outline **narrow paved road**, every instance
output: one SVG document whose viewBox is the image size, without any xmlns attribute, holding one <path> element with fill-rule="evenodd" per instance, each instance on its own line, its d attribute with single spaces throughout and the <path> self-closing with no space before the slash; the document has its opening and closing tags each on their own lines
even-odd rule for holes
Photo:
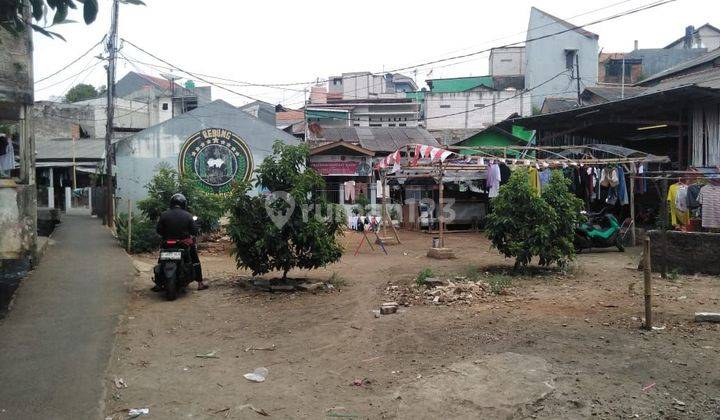
<svg viewBox="0 0 720 420">
<path fill-rule="evenodd" d="M 54 234 L 55 244 L 51 246 L 37 268 L 20 286 L 12 308 L 4 320 L 0 321 L 0 419 L 102 419 L 101 402 L 103 398 L 104 376 L 110 356 L 119 315 L 124 311 L 127 301 L 128 281 L 134 273 L 132 263 L 100 221 L 86 216 L 66 216 Z"/>
</svg>

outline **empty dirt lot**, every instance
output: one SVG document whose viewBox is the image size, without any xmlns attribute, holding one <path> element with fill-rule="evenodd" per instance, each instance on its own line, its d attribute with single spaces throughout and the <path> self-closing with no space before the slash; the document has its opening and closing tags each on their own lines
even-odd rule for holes
<svg viewBox="0 0 720 420">
<path fill-rule="evenodd" d="M 197 293 L 194 288 L 172 303 L 149 291 L 152 284 L 148 272 L 140 272 L 133 283 L 130 307 L 122 321 L 106 383 L 106 416 L 127 419 L 127 408 L 148 408 L 153 418 L 324 418 L 720 418 L 720 325 L 694 323 L 694 311 L 720 311 L 720 278 L 698 276 L 654 277 L 655 332 L 640 330 L 643 314 L 642 273 L 637 270 L 637 249 L 622 253 L 612 250 L 580 255 L 568 272 L 534 269 L 522 276 L 501 276 L 513 264 L 496 253 L 481 234 L 452 234 L 445 242 L 456 251 L 457 259 L 441 261 L 425 257 L 431 238 L 426 234 L 401 232 L 402 244 L 388 247 L 389 257 L 365 247 L 357 257 L 352 255 L 359 238 L 356 233 L 347 233 L 348 251 L 340 262 L 321 270 L 291 272 L 291 276 L 316 281 L 334 280 L 333 291 L 270 293 L 240 287 L 250 274 L 236 269 L 227 244 L 214 243 L 201 254 L 210 290 Z M 470 280 L 494 284 L 503 279 L 500 287 L 487 288 L 466 301 L 434 302 L 413 286 L 417 273 L 429 267 L 436 276 L 463 284 Z M 387 300 L 403 300 L 399 313 L 379 317 L 373 311 Z M 255 384 L 242 377 L 260 366 L 270 370 L 265 382 Z M 152 265 L 154 255 L 137 256 L 138 260 Z M 128 387 L 114 385 L 120 377 Z"/>
</svg>

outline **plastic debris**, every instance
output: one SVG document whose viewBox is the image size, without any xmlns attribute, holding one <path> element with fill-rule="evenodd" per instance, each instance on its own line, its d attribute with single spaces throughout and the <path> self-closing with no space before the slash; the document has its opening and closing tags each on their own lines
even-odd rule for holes
<svg viewBox="0 0 720 420">
<path fill-rule="evenodd" d="M 263 367 L 259 367 L 254 370 L 254 372 L 245 374 L 244 377 L 248 380 L 254 382 L 264 382 L 269 372 L 268 368 Z"/>
<path fill-rule="evenodd" d="M 644 392 L 649 390 L 655 387 L 656 385 L 656 383 L 652 383 L 642 388 L 643 393 Z"/>
<path fill-rule="evenodd" d="M 198 354 L 194 357 L 201 358 L 219 358 L 216 353 L 218 352 L 215 350 L 204 354 Z"/>
<path fill-rule="evenodd" d="M 117 378 L 114 378 L 114 384 L 117 390 L 118 389 L 127 388 L 128 386 L 124 379 L 115 377 Z"/>
<path fill-rule="evenodd" d="M 149 415 L 149 408 L 139 408 L 137 409 L 130 409 L 128 410 L 128 414 L 131 418 L 135 418 L 141 416 Z"/>
</svg>

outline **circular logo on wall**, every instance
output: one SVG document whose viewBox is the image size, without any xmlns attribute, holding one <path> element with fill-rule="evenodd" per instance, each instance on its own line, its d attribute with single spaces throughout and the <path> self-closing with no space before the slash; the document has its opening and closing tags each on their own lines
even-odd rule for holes
<svg viewBox="0 0 720 420">
<path fill-rule="evenodd" d="M 179 169 L 181 174 L 191 174 L 195 176 L 200 187 L 208 192 L 219 193 L 229 192 L 234 181 L 248 181 L 252 175 L 253 167 L 252 155 L 246 143 L 238 136 L 229 130 L 212 128 L 197 132 L 188 138 L 181 149 L 179 157 Z"/>
</svg>

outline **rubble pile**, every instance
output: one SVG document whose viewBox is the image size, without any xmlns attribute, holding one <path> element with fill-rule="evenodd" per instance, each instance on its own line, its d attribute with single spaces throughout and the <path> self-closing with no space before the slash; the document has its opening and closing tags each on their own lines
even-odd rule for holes
<svg viewBox="0 0 720 420">
<path fill-rule="evenodd" d="M 483 281 L 472 281 L 462 282 L 444 281 L 440 282 L 434 278 L 430 278 L 421 285 L 414 284 L 410 286 L 393 284 L 392 282 L 388 282 L 385 293 L 394 301 L 403 306 L 408 306 L 425 304 L 430 305 L 443 305 L 466 304 L 485 301 L 492 294 L 491 289 L 489 284 Z"/>
</svg>

